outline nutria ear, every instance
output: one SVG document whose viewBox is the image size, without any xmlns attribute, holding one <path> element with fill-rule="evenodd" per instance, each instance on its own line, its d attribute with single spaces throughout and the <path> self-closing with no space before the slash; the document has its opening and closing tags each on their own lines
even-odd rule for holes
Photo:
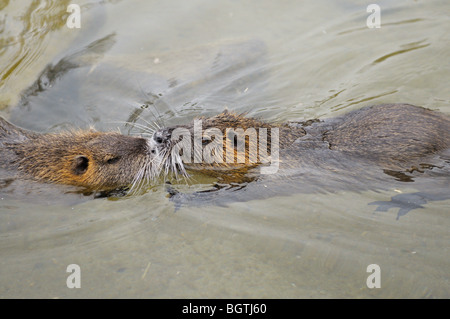
<svg viewBox="0 0 450 319">
<path fill-rule="evenodd" d="M 75 157 L 73 162 L 72 165 L 72 169 L 74 174 L 76 175 L 80 175 L 84 174 L 87 170 L 89 165 L 89 160 L 86 156 L 80 155 Z"/>
</svg>

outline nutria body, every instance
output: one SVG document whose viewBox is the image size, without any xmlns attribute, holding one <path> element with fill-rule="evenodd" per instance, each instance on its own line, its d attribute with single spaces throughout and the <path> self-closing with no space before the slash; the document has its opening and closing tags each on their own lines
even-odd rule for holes
<svg viewBox="0 0 450 319">
<path fill-rule="evenodd" d="M 13 125 L 0 117 L 0 168 L 16 172 L 16 178 L 25 178 L 54 183 L 78 186 L 88 190 L 109 190 L 138 183 L 145 176 L 149 177 L 152 173 L 151 159 L 152 155 L 152 141 L 147 139 L 127 136 L 113 132 L 104 133 L 91 130 L 81 130 L 68 132 L 45 134 L 40 134 L 24 130 Z"/>
<path fill-rule="evenodd" d="M 269 159 L 272 155 L 271 132 L 276 128 L 279 134 L 278 144 L 280 152 L 280 165 L 285 168 L 314 166 L 334 171 L 341 170 L 352 172 L 352 161 L 366 162 L 377 166 L 385 172 L 419 170 L 427 165 L 427 158 L 450 148 L 450 117 L 421 107 L 405 104 L 383 104 L 364 108 L 333 119 L 322 121 L 315 120 L 299 123 L 269 124 L 259 120 L 227 112 L 208 118 L 201 118 L 203 133 L 203 147 L 215 140 L 208 131 L 215 129 L 222 132 L 223 142 L 223 156 L 219 156 L 216 161 L 209 163 L 195 161 L 192 155 L 191 160 L 181 159 L 173 149 L 184 143 L 185 139 L 173 140 L 172 134 L 183 128 L 192 138 L 187 147 L 195 143 L 195 123 L 166 128 L 155 132 L 154 137 L 160 153 L 169 154 L 163 161 L 169 167 L 178 167 L 205 172 L 211 175 L 226 175 L 225 181 L 236 182 L 242 181 L 248 170 L 264 162 L 258 155 L 252 154 L 259 160 L 250 163 L 248 159 L 251 155 L 251 138 L 245 138 L 245 161 L 239 161 L 237 155 L 234 162 L 226 161 L 226 150 L 234 148 L 236 156 L 236 141 L 225 135 L 228 128 L 257 129 L 266 128 L 268 133 L 267 140 Z M 259 152 L 258 148 L 253 148 L 253 152 Z"/>
</svg>

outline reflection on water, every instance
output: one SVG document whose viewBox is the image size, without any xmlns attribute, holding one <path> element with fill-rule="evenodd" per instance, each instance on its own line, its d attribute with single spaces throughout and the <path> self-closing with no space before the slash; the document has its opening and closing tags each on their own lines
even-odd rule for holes
<svg viewBox="0 0 450 319">
<path fill-rule="evenodd" d="M 410 51 L 420 49 L 429 46 L 429 44 L 420 44 L 424 41 L 420 41 L 420 42 L 406 44 L 401 46 L 406 48 L 390 53 L 377 59 L 372 63 L 374 64 L 379 63 L 384 61 L 387 59 L 400 54 L 403 54 Z"/>
<path fill-rule="evenodd" d="M 24 89 L 21 78 L 29 76 L 36 72 L 41 65 L 49 62 L 45 56 L 50 41 L 51 35 L 61 29 L 65 23 L 63 19 L 69 1 L 33 1 L 30 5 L 25 5 L 19 1 L 3 1 L 1 8 L 0 28 L 1 32 L 0 39 L 0 57 L 3 62 L 0 69 L 0 88 L 2 95 L 2 99 L 0 102 L 0 109 L 11 103 L 15 102 L 15 96 L 21 92 L 16 89 Z"/>
<path fill-rule="evenodd" d="M 367 8 L 357 1 L 273 2 L 243 3 L 196 0 L 165 3 L 132 1 L 81 1 L 82 29 L 70 31 L 65 25 L 67 1 L 0 1 L 0 115 L 28 129 L 50 131 L 76 126 L 128 130 L 125 124 L 110 123 L 140 120 L 173 125 L 189 121 L 195 116 L 216 114 L 226 108 L 276 122 L 332 117 L 374 103 L 403 102 L 420 105 L 450 114 L 449 77 L 447 30 L 447 1 L 419 3 L 381 1 L 381 29 L 366 29 Z M 184 206 L 175 211 L 174 201 L 168 200 L 164 184 L 157 185 L 141 196 L 118 199 L 83 199 L 63 194 L 65 190 L 49 191 L 53 196 L 38 196 L 48 191 L 29 185 L 14 185 L 24 197 L 0 195 L 0 297 L 259 297 L 280 298 L 321 297 L 449 297 L 448 272 L 448 200 L 424 203 L 415 180 L 379 190 L 297 193 L 287 196 L 252 196 L 251 190 L 234 192 L 235 198 L 246 197 L 246 201 L 224 202 L 212 200 L 205 206 Z M 74 263 L 81 265 L 82 289 L 66 289 L 66 266 Z M 381 289 L 366 288 L 367 266 L 376 263 L 382 268 Z M 178 186 L 186 194 L 209 186 L 210 181 L 198 178 L 200 184 Z M 395 204 L 386 204 L 393 198 L 416 207 L 404 216 Z M 326 173 L 306 177 L 326 179 Z M 6 181 L 0 188 L 11 189 Z"/>
</svg>

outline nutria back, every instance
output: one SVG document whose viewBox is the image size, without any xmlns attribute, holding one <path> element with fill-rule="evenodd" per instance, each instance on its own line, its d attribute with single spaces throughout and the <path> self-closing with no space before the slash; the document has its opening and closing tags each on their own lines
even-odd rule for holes
<svg viewBox="0 0 450 319">
<path fill-rule="evenodd" d="M 446 115 L 423 108 L 407 104 L 386 104 L 368 107 L 344 115 L 332 129 L 327 131 L 323 135 L 323 140 L 328 143 L 330 149 L 347 153 L 375 162 L 386 168 L 405 168 L 413 163 L 420 163 L 421 159 L 446 149 L 450 147 L 450 118 Z"/>
<path fill-rule="evenodd" d="M 0 150 L 1 154 L 0 161 L 0 167 L 6 169 L 17 168 L 17 162 L 18 158 L 17 155 L 11 147 L 8 147 L 11 145 L 23 143 L 30 139 L 38 136 L 38 134 L 22 129 L 10 123 L 1 117 L 0 118 Z"/>
</svg>

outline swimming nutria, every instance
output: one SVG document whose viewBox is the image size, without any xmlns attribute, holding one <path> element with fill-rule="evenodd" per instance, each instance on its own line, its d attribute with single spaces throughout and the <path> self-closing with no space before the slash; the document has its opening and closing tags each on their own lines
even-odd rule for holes
<svg viewBox="0 0 450 319">
<path fill-rule="evenodd" d="M 155 177 L 156 166 L 152 161 L 155 149 L 153 140 L 137 137 L 132 137 L 113 132 L 98 132 L 92 129 L 58 133 L 40 134 L 18 128 L 0 117 L 0 168 L 17 171 L 17 178 L 30 178 L 36 180 L 82 187 L 87 190 L 109 190 L 131 185 L 137 185 L 142 179 Z"/>
<path fill-rule="evenodd" d="M 311 164 L 331 170 L 345 166 L 344 162 L 359 160 L 378 165 L 386 174 L 395 171 L 408 171 L 419 170 L 426 165 L 424 159 L 450 147 L 450 117 L 424 108 L 406 104 L 383 104 L 364 108 L 330 120 L 322 121 L 314 120 L 301 123 L 269 124 L 259 120 L 227 112 L 208 118 L 200 118 L 202 133 L 202 146 L 195 149 L 195 123 L 165 128 L 155 132 L 153 138 L 158 146 L 159 154 L 165 154 L 161 162 L 165 163 L 166 169 L 183 172 L 187 169 L 201 171 L 210 175 L 219 176 L 227 182 L 239 182 L 246 181 L 246 173 L 252 168 L 263 162 L 259 148 L 250 148 L 250 144 L 259 142 L 259 134 L 254 140 L 241 134 L 241 138 L 245 138 L 245 159 L 240 161 L 237 157 L 231 162 L 226 160 L 226 149 L 233 149 L 236 156 L 236 136 L 227 138 L 227 129 L 266 129 L 267 134 L 266 141 L 268 153 L 266 160 L 272 156 L 271 131 L 276 128 L 279 135 L 280 164 L 286 166 L 306 167 Z M 205 148 L 217 138 L 218 132 L 223 141 L 223 147 L 218 149 L 223 152 L 208 163 L 193 160 L 195 156 L 203 157 Z M 190 136 L 190 139 L 173 138 L 173 133 L 181 131 Z M 189 158 L 181 158 L 186 149 L 194 150 Z M 249 161 L 252 154 L 257 160 Z M 219 130 L 214 133 L 207 133 L 213 129 Z M 346 164 L 350 171 L 351 165 Z M 180 154 L 179 148 L 184 149 Z"/>
</svg>

